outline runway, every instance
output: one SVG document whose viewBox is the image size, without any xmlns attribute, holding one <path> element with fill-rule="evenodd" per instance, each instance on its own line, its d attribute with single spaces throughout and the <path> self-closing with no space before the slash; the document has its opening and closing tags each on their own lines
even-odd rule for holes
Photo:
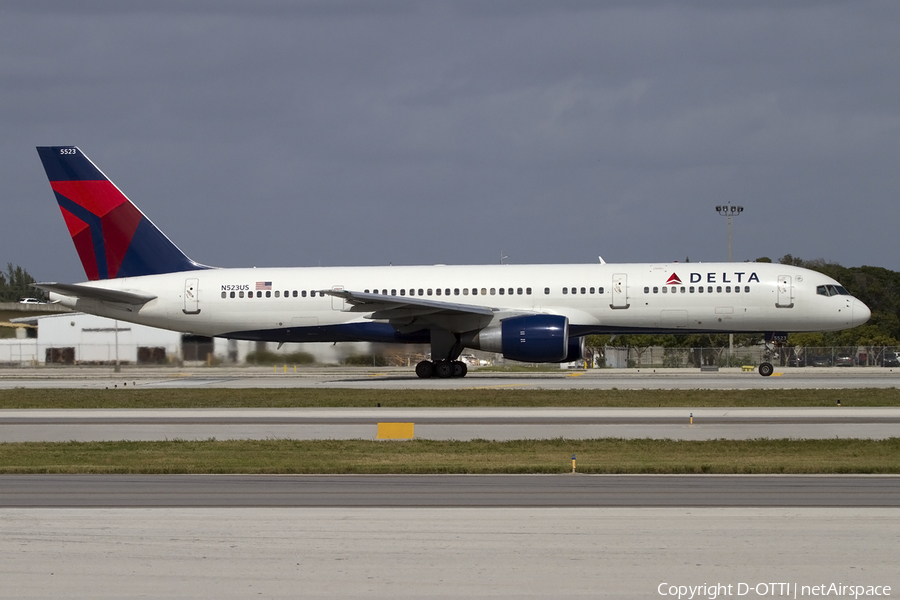
<svg viewBox="0 0 900 600">
<path fill-rule="evenodd" d="M 0 598 L 346 598 L 652 598 L 692 584 L 750 585 L 743 597 L 777 596 L 772 581 L 797 586 L 836 583 L 900 587 L 895 551 L 900 541 L 900 477 L 884 476 L 308 476 L 24 475 L 0 477 Z M 159 435 L 183 439 L 330 436 L 372 439 L 378 421 L 415 421 L 416 437 L 508 439 L 514 437 L 670 437 L 677 439 L 769 437 L 886 437 L 897 434 L 899 413 L 893 409 L 826 408 L 822 409 L 513 409 L 339 409 L 158 411 L 1 411 L 0 439 L 159 439 Z M 782 389 L 898 387 L 898 374 L 882 369 L 800 370 L 769 378 L 740 372 L 554 373 L 531 375 L 475 374 L 462 380 L 418 380 L 408 371 L 316 369 L 301 374 L 197 369 L 187 371 L 80 369 L 73 371 L 0 372 L 0 388 L 208 387 L 212 388 L 311 387 L 406 389 L 477 387 L 565 389 Z"/>
<path fill-rule="evenodd" d="M 676 409 L 630 408 L 375 408 L 164 409 L 9 409 L 0 411 L 0 442 L 75 441 L 140 441 L 230 439 L 376 439 L 379 422 L 413 423 L 415 438 L 437 440 L 591 439 L 608 437 L 632 439 L 648 438 L 684 440 L 782 438 L 805 439 L 849 438 L 882 439 L 900 436 L 900 408 L 685 408 Z"/>
<path fill-rule="evenodd" d="M 731 476 L 571 475 L 561 475 L 225 475 L 0 475 L 0 507 L 112 508 L 211 507 L 534 507 L 871 507 L 900 507 L 900 476 L 771 476 Z"/>
<path fill-rule="evenodd" d="M 468 389 L 489 388 L 558 389 L 821 389 L 900 388 L 900 369 L 874 367 L 778 368 L 772 377 L 763 377 L 755 372 L 745 372 L 738 368 L 724 368 L 716 372 L 701 372 L 697 369 L 612 369 L 541 371 L 530 373 L 513 372 L 507 373 L 472 370 L 467 377 L 459 379 L 418 379 L 411 368 L 377 368 L 318 367 L 298 369 L 295 373 L 292 367 L 193 367 L 181 369 L 126 366 L 118 374 L 110 367 L 53 367 L 0 370 L 0 389 L 26 388 L 80 388 L 99 389 L 128 386 L 143 388 L 311 388 L 322 387 L 348 389 Z"/>
<path fill-rule="evenodd" d="M 900 530 L 900 510 L 890 508 L 306 508 L 4 509 L 0 515 L 0 597 L 99 599 L 161 598 L 272 599 L 321 598 L 506 598 L 677 598 L 680 587 L 706 585 L 718 586 L 716 598 L 792 597 L 804 587 L 832 584 L 878 586 L 883 598 L 900 590 L 896 553 Z"/>
</svg>

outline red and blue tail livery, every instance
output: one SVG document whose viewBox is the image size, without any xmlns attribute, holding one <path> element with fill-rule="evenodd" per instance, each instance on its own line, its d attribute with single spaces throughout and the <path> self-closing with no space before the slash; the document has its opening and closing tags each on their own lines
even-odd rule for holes
<svg viewBox="0 0 900 600">
<path fill-rule="evenodd" d="M 37 147 L 37 149 L 88 279 L 92 281 L 204 269 L 208 268 L 191 260 L 174 244 L 75 146 Z"/>
</svg>

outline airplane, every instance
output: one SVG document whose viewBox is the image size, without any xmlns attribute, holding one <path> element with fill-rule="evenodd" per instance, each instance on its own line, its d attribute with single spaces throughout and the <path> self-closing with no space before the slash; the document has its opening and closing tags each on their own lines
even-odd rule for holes
<svg viewBox="0 0 900 600">
<path fill-rule="evenodd" d="M 688 263 L 574 264 L 256 268 L 215 268 L 192 261 L 113 184 L 77 146 L 53 146 L 36 148 L 89 281 L 78 283 L 38 283 L 54 302 L 85 313 L 196 335 L 267 342 L 386 342 L 430 344 L 432 359 L 419 362 L 414 370 L 419 378 L 465 377 L 468 366 L 458 358 L 465 348 L 500 353 L 507 359 L 534 363 L 573 362 L 583 358 L 585 336 L 592 334 L 764 333 L 767 345 L 791 332 L 834 331 L 861 325 L 870 318 L 870 309 L 833 279 L 812 270 L 770 263 Z M 774 369 L 767 357 L 759 366 L 760 375 L 770 376 Z"/>
</svg>

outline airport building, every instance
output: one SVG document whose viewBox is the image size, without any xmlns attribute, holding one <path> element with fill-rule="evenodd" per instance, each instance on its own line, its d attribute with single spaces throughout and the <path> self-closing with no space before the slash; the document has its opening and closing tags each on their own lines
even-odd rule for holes
<svg viewBox="0 0 900 600">
<path fill-rule="evenodd" d="M 13 366 L 52 365 L 103 365 L 126 364 L 153 365 L 210 364 L 242 364 L 249 361 L 252 365 L 255 354 L 265 352 L 287 357 L 298 352 L 311 353 L 316 362 L 327 364 L 341 363 L 348 355 L 370 352 L 370 344 L 358 343 L 286 344 L 279 350 L 274 343 L 261 343 L 191 335 L 80 313 L 66 313 L 53 315 L 15 319 L 15 337 L 0 339 L 0 365 Z"/>
</svg>

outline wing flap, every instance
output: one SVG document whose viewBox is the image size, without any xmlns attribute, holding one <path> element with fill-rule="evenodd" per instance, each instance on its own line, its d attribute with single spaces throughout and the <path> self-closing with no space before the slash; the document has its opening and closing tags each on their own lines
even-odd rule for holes
<svg viewBox="0 0 900 600">
<path fill-rule="evenodd" d="M 379 315 L 371 318 L 383 319 L 389 318 L 393 315 L 402 315 L 406 316 L 434 314 L 447 315 L 470 315 L 493 316 L 497 310 L 487 306 L 461 304 L 407 296 L 393 296 L 350 291 L 346 290 L 321 290 L 320 293 L 342 298 L 352 306 L 351 311 L 356 312 L 365 312 L 370 311 Z"/>
</svg>

